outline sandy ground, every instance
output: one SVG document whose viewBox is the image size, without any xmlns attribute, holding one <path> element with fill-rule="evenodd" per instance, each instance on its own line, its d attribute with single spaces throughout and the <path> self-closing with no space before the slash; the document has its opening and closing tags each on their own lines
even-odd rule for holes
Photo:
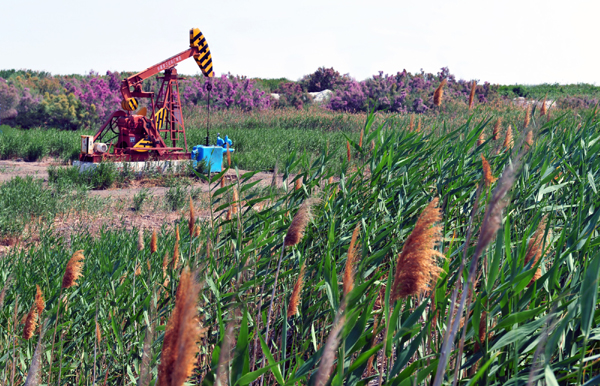
<svg viewBox="0 0 600 386">
<path fill-rule="evenodd" d="M 106 200 L 107 204 L 100 213 L 82 213 L 56 219 L 53 225 L 55 230 L 67 237 L 74 232 L 87 230 L 93 233 L 97 232 L 103 227 L 119 228 L 129 230 L 133 228 L 158 229 L 164 224 L 170 226 L 188 212 L 188 207 L 179 211 L 168 211 L 162 204 L 165 195 L 169 188 L 161 186 L 152 186 L 152 181 L 135 181 L 129 186 L 119 189 L 93 190 L 89 191 L 89 196 L 97 196 Z M 0 160 L 0 183 L 18 176 L 23 177 L 29 176 L 42 179 L 47 183 L 48 177 L 47 168 L 51 165 L 61 165 L 57 161 L 49 159 L 38 162 L 26 162 L 15 160 Z M 196 181 L 190 186 L 201 191 L 200 198 L 195 202 L 197 218 L 209 218 L 209 209 L 205 203 L 208 202 L 208 183 Z M 144 204 L 144 208 L 140 213 L 132 210 L 133 196 L 145 187 L 152 196 L 151 202 Z M 256 186 L 265 187 L 271 184 L 274 174 L 261 172 L 251 178 L 248 182 L 260 181 Z M 236 181 L 236 174 L 234 170 L 230 170 L 226 175 L 226 183 L 232 183 Z M 23 236 L 31 242 L 35 236 L 31 234 Z M 280 174 L 277 179 L 280 186 L 283 182 Z M 240 170 L 240 175 L 248 172 Z M 28 243 L 26 239 L 18 242 Z"/>
</svg>

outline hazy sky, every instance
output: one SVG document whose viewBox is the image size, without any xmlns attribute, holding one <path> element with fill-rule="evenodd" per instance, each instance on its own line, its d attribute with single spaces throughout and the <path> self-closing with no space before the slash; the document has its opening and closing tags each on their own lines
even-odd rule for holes
<svg viewBox="0 0 600 386">
<path fill-rule="evenodd" d="M 357 1 L 306 0 L 302 1 L 240 1 L 236 0 L 204 1 L 129 1 L 0 0 L 0 69 L 25 69 L 44 70 L 56 74 L 142 70 L 187 48 L 189 44 L 189 28 L 198 26 L 204 34 L 211 49 L 216 74 L 228 73 L 267 78 L 285 77 L 295 80 L 321 66 L 332 67 L 359 80 L 381 71 L 391 74 L 401 70 L 435 72 L 446 65 L 456 77 L 503 84 L 570 83 L 582 82 L 600 84 L 600 22 L 600 0 L 581 1 L 535 0 L 471 1 L 467 0 Z M 178 66 L 180 73 L 194 74 L 200 70 L 190 58 Z"/>
</svg>

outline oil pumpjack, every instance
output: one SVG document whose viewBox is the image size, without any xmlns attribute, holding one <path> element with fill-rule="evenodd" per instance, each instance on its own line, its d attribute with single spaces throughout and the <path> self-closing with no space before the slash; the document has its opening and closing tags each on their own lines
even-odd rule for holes
<svg viewBox="0 0 600 386">
<path fill-rule="evenodd" d="M 211 53 L 205 38 L 199 28 L 192 28 L 190 32 L 190 48 L 123 80 L 120 89 L 122 97 L 121 110 L 115 111 L 93 136 L 82 136 L 80 161 L 95 163 L 106 161 L 189 160 L 191 156 L 189 152 L 182 113 L 178 82 L 180 78 L 175 67 L 181 61 L 193 57 L 206 78 L 214 77 Z M 157 94 L 143 90 L 142 85 L 143 81 L 164 71 L 162 82 Z M 146 106 L 138 109 L 139 103 L 138 98 L 147 98 L 150 112 Z M 209 102 L 212 85 L 209 81 L 206 86 L 209 93 Z M 183 147 L 177 146 L 177 142 L 183 140 Z M 206 143 L 208 147 L 208 126 Z"/>
</svg>

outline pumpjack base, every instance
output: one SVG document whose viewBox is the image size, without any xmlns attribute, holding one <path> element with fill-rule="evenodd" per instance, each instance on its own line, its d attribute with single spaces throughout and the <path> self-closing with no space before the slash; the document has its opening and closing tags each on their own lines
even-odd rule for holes
<svg viewBox="0 0 600 386">
<path fill-rule="evenodd" d="M 98 153 L 88 154 L 80 153 L 79 161 L 82 162 L 92 163 L 109 162 L 135 162 L 158 161 L 185 160 L 191 160 L 191 153 L 185 152 L 166 152 L 161 155 L 151 152 L 136 152 L 134 153 L 128 153 L 120 154 Z"/>
</svg>

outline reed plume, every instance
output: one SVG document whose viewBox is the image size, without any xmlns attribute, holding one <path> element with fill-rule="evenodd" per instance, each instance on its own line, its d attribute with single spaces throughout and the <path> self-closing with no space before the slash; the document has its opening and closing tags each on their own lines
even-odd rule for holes
<svg viewBox="0 0 600 386">
<path fill-rule="evenodd" d="M 474 100 L 475 93 L 476 89 L 477 82 L 473 80 L 472 85 L 469 98 L 469 105 L 468 109 L 470 110 L 473 108 Z"/>
<path fill-rule="evenodd" d="M 36 304 L 34 303 L 31 308 L 25 319 L 23 334 L 23 340 L 29 340 L 33 336 L 37 323 L 38 316 Z"/>
<path fill-rule="evenodd" d="M 294 315 L 298 313 L 298 307 L 300 299 L 300 295 L 304 284 L 304 279 L 306 266 L 306 262 L 303 262 L 302 266 L 301 266 L 299 275 L 293 289 L 288 307 L 287 314 L 287 319 Z"/>
<path fill-rule="evenodd" d="M 175 300 L 175 306 L 166 326 L 161 355 L 161 361 L 158 367 L 158 377 L 160 386 L 181 386 L 189 378 L 192 373 L 198 348 L 197 343 L 201 336 L 200 324 L 197 315 L 197 304 L 200 288 L 195 278 L 196 274 L 190 274 L 189 267 L 185 267 L 181 274 Z"/>
<path fill-rule="evenodd" d="M 529 130 L 526 135 L 525 142 L 525 150 L 527 151 L 532 147 L 533 143 L 533 131 L 531 130 Z"/>
<path fill-rule="evenodd" d="M 63 278 L 62 285 L 61 289 L 67 289 L 73 286 L 78 285 L 76 281 L 82 276 L 81 272 L 84 264 L 83 260 L 85 259 L 83 253 L 82 255 L 83 250 L 79 250 L 74 253 L 69 261 L 68 261 Z"/>
<path fill-rule="evenodd" d="M 179 248 L 179 244 L 180 243 L 176 242 L 171 262 L 171 267 L 172 265 L 173 270 L 176 270 L 178 266 L 179 258 L 180 260 Z"/>
<path fill-rule="evenodd" d="M 360 231 L 360 222 L 356 225 L 352 234 L 351 241 L 348 249 L 346 262 L 343 280 L 343 292 L 345 297 L 353 288 L 354 286 L 354 267 L 357 250 L 356 242 Z"/>
<path fill-rule="evenodd" d="M 419 217 L 412 232 L 408 237 L 397 260 L 396 268 L 393 285 L 391 291 L 391 300 L 395 300 L 422 293 L 429 289 L 430 284 L 438 278 L 441 270 L 437 263 L 436 258 L 445 256 L 434 249 L 441 240 L 442 227 L 436 224 L 442 220 L 441 210 L 437 207 L 439 199 L 435 197 L 424 210 Z"/>
<path fill-rule="evenodd" d="M 141 273 L 141 263 L 137 263 L 137 264 L 135 268 L 134 276 L 139 276 Z"/>
<path fill-rule="evenodd" d="M 328 184 L 333 184 L 334 181 L 333 176 L 330 176 L 328 180 Z"/>
<path fill-rule="evenodd" d="M 527 128 L 530 122 L 531 116 L 531 107 L 529 104 L 527 107 L 525 116 L 524 121 L 524 128 Z"/>
<path fill-rule="evenodd" d="M 364 130 L 362 130 L 360 134 L 359 143 L 359 147 L 363 148 L 362 147 L 363 143 Z"/>
<path fill-rule="evenodd" d="M 231 165 L 231 155 L 229 145 L 229 143 L 228 142 L 226 146 L 227 152 L 226 150 L 227 156 L 227 160 L 228 166 L 230 169 Z"/>
<path fill-rule="evenodd" d="M 540 116 L 544 116 L 547 112 L 546 102 L 547 100 L 547 93 L 546 93 L 544 98 L 542 104 L 540 112 Z"/>
<path fill-rule="evenodd" d="M 157 235 L 156 230 L 153 230 L 153 232 L 151 238 L 150 248 L 151 254 L 154 254 L 157 250 Z"/>
<path fill-rule="evenodd" d="M 348 140 L 347 143 L 347 159 L 349 163 L 351 160 L 351 153 L 350 144 Z"/>
<path fill-rule="evenodd" d="M 334 320 L 333 327 L 330 332 L 325 344 L 315 379 L 314 386 L 322 386 L 326 385 L 330 377 L 331 371 L 335 360 L 340 339 L 340 333 L 345 323 L 346 317 L 344 313 L 345 307 L 345 302 L 343 302 L 339 309 Z"/>
<path fill-rule="evenodd" d="M 232 205 L 231 207 L 232 211 L 232 215 L 237 213 L 238 209 L 239 195 L 236 186 L 233 186 L 232 193 Z"/>
<path fill-rule="evenodd" d="M 36 293 L 34 302 L 37 309 L 38 315 L 41 318 L 43 312 L 45 308 L 45 300 L 42 292 L 39 286 L 40 285 L 36 285 Z"/>
<path fill-rule="evenodd" d="M 416 131 L 419 132 L 421 132 L 422 121 L 421 118 L 419 118 Z"/>
<path fill-rule="evenodd" d="M 175 231 L 176 235 L 176 241 L 179 242 L 180 240 L 180 234 L 178 226 L 176 226 L 175 229 L 176 233 Z"/>
<path fill-rule="evenodd" d="M 493 176 L 490 165 L 486 158 L 481 154 L 482 161 L 482 165 L 484 180 L 485 186 L 489 186 L 496 181 L 496 178 Z"/>
<path fill-rule="evenodd" d="M 97 321 L 96 320 L 95 326 L 96 340 L 98 344 L 101 342 L 102 338 L 101 330 L 99 325 Z"/>
<path fill-rule="evenodd" d="M 192 236 L 196 237 L 199 237 L 200 235 L 200 228 L 197 224 L 194 229 L 194 235 Z"/>
<path fill-rule="evenodd" d="M 295 191 L 300 190 L 302 188 L 303 184 L 302 177 L 300 177 L 295 180 Z"/>
<path fill-rule="evenodd" d="M 40 323 L 40 334 L 36 348 L 34 352 L 31 364 L 28 370 L 27 376 L 25 381 L 24 386 L 36 386 L 40 385 L 40 373 L 42 365 L 42 357 L 43 345 L 42 345 L 44 333 L 43 325 L 45 324 L 45 320 Z"/>
<path fill-rule="evenodd" d="M 221 188 L 225 187 L 225 180 L 224 175 L 220 180 L 220 186 Z"/>
<path fill-rule="evenodd" d="M 169 255 L 167 250 L 163 258 L 162 268 L 163 272 L 163 279 L 166 275 L 166 273 L 169 262 Z"/>
<path fill-rule="evenodd" d="M 474 350 L 477 353 L 480 349 L 480 342 L 482 345 L 485 341 L 486 337 L 487 317 L 487 314 L 484 310 L 480 317 L 480 321 L 479 325 L 478 336 L 479 339 L 475 339 Z"/>
<path fill-rule="evenodd" d="M 194 207 L 192 197 L 191 199 L 191 195 L 189 198 L 190 205 L 189 210 L 189 221 L 188 223 L 189 233 L 192 237 L 194 232 L 195 218 Z"/>
<path fill-rule="evenodd" d="M 437 107 L 441 106 L 443 95 L 443 89 L 444 87 L 447 83 L 447 79 L 443 79 L 437 88 L 434 93 L 434 103 Z"/>
<path fill-rule="evenodd" d="M 143 231 L 141 228 L 138 232 L 138 234 L 137 247 L 138 251 L 143 251 L 145 247 L 143 236 Z"/>
<path fill-rule="evenodd" d="M 294 217 L 285 237 L 284 242 L 284 247 L 293 246 L 299 243 L 304 234 L 305 229 L 308 223 L 311 216 L 311 209 L 312 205 L 316 202 L 316 199 L 310 198 L 305 200 Z"/>
<path fill-rule="evenodd" d="M 505 139 L 503 145 L 504 148 L 508 150 L 512 148 L 514 143 L 513 138 L 512 132 L 511 125 L 509 125 L 506 132 Z"/>
<path fill-rule="evenodd" d="M 477 146 L 480 146 L 484 144 L 485 142 L 485 138 L 484 131 L 482 131 L 479 136 L 477 142 Z"/>
<path fill-rule="evenodd" d="M 533 260 L 532 266 L 536 265 L 541 257 L 543 250 L 543 240 L 546 228 L 547 222 L 547 215 L 541 219 L 535 232 L 531 239 L 529 240 L 527 254 L 526 253 L 524 264 L 527 265 Z M 534 275 L 529 284 L 530 285 L 537 281 L 541 276 L 541 268 L 538 267 Z M 548 238 L 552 237 L 550 229 L 548 232 Z"/>
<path fill-rule="evenodd" d="M 415 126 L 414 125 L 415 116 L 413 112 L 410 117 L 409 127 L 409 131 L 411 132 L 414 131 Z"/>
<path fill-rule="evenodd" d="M 231 220 L 232 216 L 231 212 L 231 208 L 228 208 L 226 215 L 226 221 L 227 221 Z M 219 232 L 220 234 L 220 231 Z"/>
<path fill-rule="evenodd" d="M 499 117 L 496 121 L 493 128 L 493 140 L 495 140 L 495 141 L 500 139 L 500 134 L 501 124 L 502 118 Z"/>
</svg>

